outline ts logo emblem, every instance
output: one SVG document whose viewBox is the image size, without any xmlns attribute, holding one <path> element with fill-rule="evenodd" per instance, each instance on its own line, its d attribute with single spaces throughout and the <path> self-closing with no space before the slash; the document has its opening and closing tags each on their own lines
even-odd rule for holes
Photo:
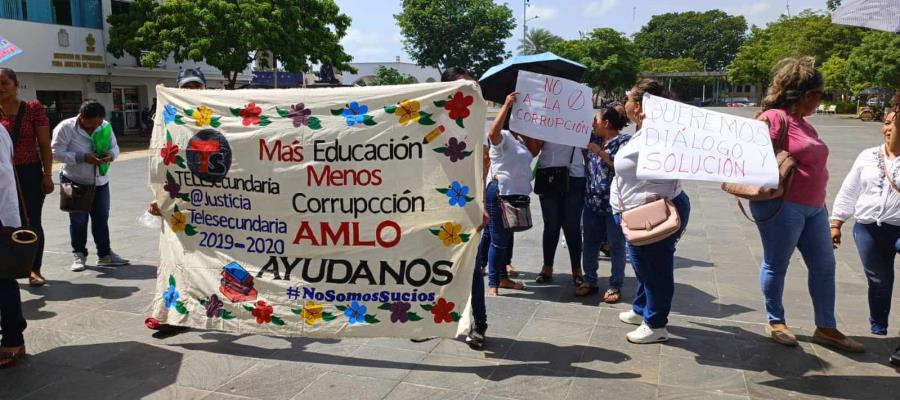
<svg viewBox="0 0 900 400">
<path fill-rule="evenodd" d="M 229 144 L 223 135 L 214 129 L 204 129 L 193 136 L 189 142 L 186 150 L 188 167 L 194 175 L 198 176 L 201 180 L 214 183 L 222 180 L 227 174 L 230 168 L 232 161 L 232 153 Z"/>
</svg>

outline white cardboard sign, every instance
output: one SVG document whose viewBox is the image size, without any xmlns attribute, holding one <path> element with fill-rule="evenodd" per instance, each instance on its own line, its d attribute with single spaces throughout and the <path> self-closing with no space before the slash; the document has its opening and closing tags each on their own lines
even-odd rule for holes
<svg viewBox="0 0 900 400">
<path fill-rule="evenodd" d="M 519 94 L 516 102 L 511 111 L 510 129 L 527 136 L 544 141 L 583 148 L 587 146 L 591 133 L 594 114 L 591 89 L 583 84 L 562 78 L 519 70 L 516 90 Z"/>
</svg>

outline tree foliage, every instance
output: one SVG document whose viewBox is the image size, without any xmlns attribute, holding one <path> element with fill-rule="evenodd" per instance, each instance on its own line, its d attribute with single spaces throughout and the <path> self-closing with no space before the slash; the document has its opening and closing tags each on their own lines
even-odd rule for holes
<svg viewBox="0 0 900 400">
<path fill-rule="evenodd" d="M 736 58 L 728 68 L 728 80 L 736 84 L 749 84 L 768 83 L 772 69 L 782 58 L 808 55 L 815 57 L 819 66 L 833 56 L 846 58 L 854 48 L 860 44 L 866 31 L 861 28 L 832 24 L 829 16 L 806 10 L 793 17 L 782 16 L 779 20 L 769 24 L 764 28 L 752 27 L 749 39 L 739 48 Z"/>
<path fill-rule="evenodd" d="M 369 82 L 365 83 L 369 86 L 392 85 L 396 85 L 417 83 L 417 79 L 410 75 L 401 73 L 397 69 L 381 65 L 376 69 L 375 78 Z"/>
<path fill-rule="evenodd" d="M 227 86 L 233 88 L 238 74 L 254 61 L 258 55 L 268 58 L 270 54 L 290 72 L 306 72 L 312 64 L 324 63 L 334 65 L 337 70 L 354 71 L 347 63 L 352 59 L 338 42 L 346 33 L 351 21 L 332 0 L 169 0 L 162 2 L 151 0 L 135 0 L 127 14 L 111 15 L 108 19 L 110 26 L 110 41 L 106 49 L 118 58 L 127 53 L 136 56 L 146 51 L 140 58 L 142 66 L 153 67 L 171 55 L 177 63 L 189 60 L 206 63 L 220 70 L 229 82 Z"/>
<path fill-rule="evenodd" d="M 872 86 L 900 90 L 900 35 L 894 33 L 875 31 L 870 31 L 866 35 L 859 47 L 855 48 L 851 53 L 847 61 L 849 65 L 848 81 L 855 92 Z"/>
<path fill-rule="evenodd" d="M 583 64 L 588 68 L 583 77 L 583 82 L 595 89 L 610 92 L 616 89 L 625 88 L 635 83 L 638 72 L 639 60 L 637 54 L 637 50 L 632 42 L 621 33 L 609 28 L 599 28 L 580 39 L 563 41 L 553 46 L 553 52 L 561 56 Z"/>
<path fill-rule="evenodd" d="M 645 58 L 640 61 L 640 72 L 645 73 L 658 73 L 681 72 L 693 72 L 704 71 L 704 66 L 698 61 L 692 58 L 659 59 L 655 58 Z"/>
<path fill-rule="evenodd" d="M 720 70 L 729 64 L 734 58 L 739 46 L 743 43 L 748 24 L 743 16 L 732 16 L 720 10 L 712 10 L 704 12 L 669 13 L 655 16 L 635 34 L 634 41 L 640 52 L 640 56 L 644 58 L 672 59 L 677 58 L 692 58 L 699 61 L 707 70 Z"/>
<path fill-rule="evenodd" d="M 826 6 L 829 11 L 833 11 L 837 9 L 837 8 L 841 6 L 842 0 L 827 0 L 826 2 Z"/>
<path fill-rule="evenodd" d="M 851 86 L 849 82 L 850 65 L 846 59 L 839 56 L 833 55 L 818 68 L 822 74 L 825 80 L 825 90 L 829 92 L 846 92 L 851 90 Z"/>
<path fill-rule="evenodd" d="M 552 46 L 564 40 L 562 38 L 545 29 L 539 28 L 529 30 L 525 38 L 524 43 L 518 46 L 518 50 L 523 54 L 527 55 L 538 54 L 549 51 L 551 51 Z"/>
<path fill-rule="evenodd" d="M 436 67 L 440 72 L 449 67 L 460 66 L 470 70 L 479 77 L 486 69 L 501 62 L 510 55 L 505 49 L 505 40 L 512 36 L 512 29 L 516 26 L 511 10 L 506 4 L 496 4 L 490 0 L 466 0 L 444 1 L 420 0 L 402 0 L 402 12 L 394 16 L 400 26 L 403 37 L 403 46 L 412 59 L 422 66 Z"/>
</svg>

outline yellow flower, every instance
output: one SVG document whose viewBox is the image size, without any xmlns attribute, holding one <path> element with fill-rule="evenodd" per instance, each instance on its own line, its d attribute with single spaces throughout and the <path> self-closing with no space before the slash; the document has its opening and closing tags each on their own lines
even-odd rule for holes
<svg viewBox="0 0 900 400">
<path fill-rule="evenodd" d="M 184 213 L 180 212 L 176 212 L 178 213 L 174 213 L 170 219 L 170 224 L 173 232 L 183 232 L 185 229 L 187 223 L 187 219 Z"/>
<path fill-rule="evenodd" d="M 462 243 L 462 239 L 460 235 L 462 228 L 461 224 L 458 224 L 450 222 L 447 222 L 442 225 L 438 236 L 442 241 L 445 246 L 448 247 Z"/>
<path fill-rule="evenodd" d="M 405 125 L 410 122 L 414 122 L 419 120 L 420 116 L 420 103 L 417 101 L 412 101 L 407 99 L 401 101 L 395 113 L 399 118 L 399 122 L 401 125 Z"/>
<path fill-rule="evenodd" d="M 201 106 L 196 110 L 195 110 L 192 116 L 195 120 L 196 125 L 199 127 L 210 125 L 212 120 L 213 110 L 205 106 Z"/>
<path fill-rule="evenodd" d="M 321 304 L 317 304 L 311 301 L 307 301 L 305 306 L 302 312 L 302 316 L 305 321 L 307 325 L 312 325 L 323 318 L 323 307 Z"/>
</svg>

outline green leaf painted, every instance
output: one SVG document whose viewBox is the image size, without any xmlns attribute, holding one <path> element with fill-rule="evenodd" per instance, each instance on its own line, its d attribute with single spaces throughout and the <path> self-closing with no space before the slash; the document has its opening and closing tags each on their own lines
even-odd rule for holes
<svg viewBox="0 0 900 400">
<path fill-rule="evenodd" d="M 201 305 L 205 306 L 207 305 L 207 301 L 205 299 L 197 298 L 197 300 Z"/>
<path fill-rule="evenodd" d="M 169 286 L 173 287 L 176 286 L 176 282 L 175 278 L 173 274 L 170 274 L 168 281 Z"/>
<path fill-rule="evenodd" d="M 280 107 L 276 107 L 276 111 L 280 117 L 284 118 L 288 117 L 289 113 L 289 111 L 281 108 Z"/>
<path fill-rule="evenodd" d="M 308 122 L 308 127 L 314 130 L 318 130 L 322 128 L 321 120 L 319 118 L 315 117 L 309 117 Z"/>
<path fill-rule="evenodd" d="M 189 194 L 185 193 L 181 193 L 183 194 L 179 194 L 179 198 L 184 201 L 187 202 L 189 202 L 190 201 L 189 196 Z"/>
<path fill-rule="evenodd" d="M 285 324 L 285 322 L 280 318 L 276 316 L 272 316 L 272 324 L 279 326 L 284 326 Z"/>
<path fill-rule="evenodd" d="M 462 154 L 464 154 L 464 158 L 469 156 L 474 153 L 472 152 L 474 151 L 466 151 Z"/>
<path fill-rule="evenodd" d="M 463 118 L 457 118 L 456 120 L 456 124 L 462 128 L 465 129 L 464 123 L 463 122 Z"/>
<path fill-rule="evenodd" d="M 431 119 L 431 114 L 429 114 L 423 111 L 420 111 L 420 116 L 419 121 L 418 119 L 419 124 L 427 126 L 434 125 L 435 121 Z"/>
<path fill-rule="evenodd" d="M 392 106 L 386 106 L 384 107 L 384 111 L 390 114 L 394 114 L 398 107 L 396 106 L 390 105 Z"/>
<path fill-rule="evenodd" d="M 176 213 L 179 213 L 180 211 L 177 205 L 178 204 L 174 205 L 174 211 L 172 212 Z"/>
<path fill-rule="evenodd" d="M 432 310 L 433 306 L 433 304 L 424 304 L 420 306 L 425 310 L 430 312 Z"/>
<path fill-rule="evenodd" d="M 374 119 L 374 117 L 369 115 L 365 115 L 364 118 L 364 124 L 368 126 L 373 126 L 377 124 L 377 123 Z"/>
<path fill-rule="evenodd" d="M 244 304 L 242 306 L 246 311 L 251 312 L 254 310 L 254 307 Z"/>
<path fill-rule="evenodd" d="M 184 109 L 184 113 L 188 116 L 191 117 L 193 116 L 194 110 L 192 109 Z"/>
<path fill-rule="evenodd" d="M 383 310 L 390 310 L 391 306 L 391 304 L 389 303 L 382 303 L 378 308 L 378 309 Z"/>
<path fill-rule="evenodd" d="M 470 202 L 474 200 L 474 197 L 465 196 L 465 199 L 468 201 L 466 202 Z"/>
<path fill-rule="evenodd" d="M 271 124 L 271 122 L 269 119 L 265 118 L 266 119 L 260 119 L 259 126 L 267 126 Z"/>
<path fill-rule="evenodd" d="M 196 228 L 192 225 L 191 224 L 187 224 L 185 227 L 185 234 L 188 236 L 193 236 L 197 234 L 198 232 Z"/>
<path fill-rule="evenodd" d="M 406 314 L 408 315 L 407 316 L 410 321 L 419 321 L 424 319 L 414 312 L 410 312 Z"/>
<path fill-rule="evenodd" d="M 220 118 L 222 117 L 213 117 L 210 124 L 213 128 L 217 128 L 221 125 Z"/>
<path fill-rule="evenodd" d="M 335 319 L 337 317 L 330 312 L 323 312 L 322 315 L 322 319 L 325 321 L 330 321 Z"/>
<path fill-rule="evenodd" d="M 440 232 L 440 229 L 429 229 L 429 233 L 430 231 L 433 235 L 438 236 Z"/>
<path fill-rule="evenodd" d="M 434 151 L 441 154 L 445 154 L 445 153 L 447 149 L 446 147 L 437 147 L 439 148 L 435 148 Z"/>
<path fill-rule="evenodd" d="M 345 311 L 347 307 L 342 305 L 337 305 L 336 308 L 340 311 Z"/>
<path fill-rule="evenodd" d="M 295 314 L 296 315 L 301 315 L 303 310 L 302 308 L 291 308 L 291 312 Z"/>
<path fill-rule="evenodd" d="M 166 134 L 166 139 L 167 143 L 171 143 L 172 142 L 172 138 L 170 133 L 167 129 Z"/>
<path fill-rule="evenodd" d="M 185 160 L 182 156 L 178 155 L 176 159 L 176 163 L 180 168 L 185 169 L 186 169 L 186 164 Z"/>
<path fill-rule="evenodd" d="M 461 318 L 461 316 L 460 314 L 456 312 L 452 312 L 451 315 L 452 318 L 454 322 L 458 322 Z"/>
<path fill-rule="evenodd" d="M 176 125 L 184 125 L 185 123 L 181 115 L 176 115 L 174 121 Z"/>
<path fill-rule="evenodd" d="M 471 234 L 461 234 L 459 235 L 462 242 L 468 242 L 470 239 Z"/>
<path fill-rule="evenodd" d="M 344 112 L 344 108 L 339 108 L 341 109 L 331 109 L 330 111 L 332 115 L 336 116 L 340 115 Z"/>
<path fill-rule="evenodd" d="M 451 189 L 445 188 L 438 188 L 435 190 L 442 194 L 447 194 L 450 190 Z"/>
<path fill-rule="evenodd" d="M 220 316 L 222 319 L 229 320 L 236 318 L 230 311 L 223 309 L 220 312 Z"/>
<path fill-rule="evenodd" d="M 366 316 L 365 314 L 365 322 L 369 324 L 376 324 L 380 322 L 374 315 L 367 314 Z"/>
<path fill-rule="evenodd" d="M 189 312 L 182 301 L 177 301 L 176 304 L 175 308 L 180 314 L 185 315 Z"/>
<path fill-rule="evenodd" d="M 241 109 L 239 108 L 229 108 L 230 111 L 232 115 L 236 117 L 240 116 Z"/>
<path fill-rule="evenodd" d="M 439 101 L 434 101 L 434 105 L 438 107 L 444 107 L 447 101 L 443 100 L 437 100 Z"/>
<path fill-rule="evenodd" d="M 166 171 L 166 177 L 167 181 L 172 181 L 174 180 L 174 176 L 168 171 Z"/>
</svg>

